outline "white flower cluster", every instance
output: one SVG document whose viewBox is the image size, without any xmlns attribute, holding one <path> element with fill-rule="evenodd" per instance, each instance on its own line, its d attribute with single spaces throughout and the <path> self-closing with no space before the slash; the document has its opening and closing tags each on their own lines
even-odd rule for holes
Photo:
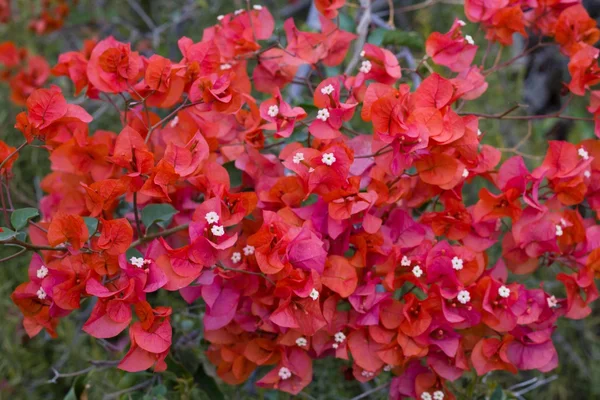
<svg viewBox="0 0 600 400">
<path fill-rule="evenodd" d="M 292 160 L 294 164 L 300 164 L 305 158 L 304 159 L 304 155 L 302 152 L 298 152 L 293 156 L 293 160 Z"/>
<path fill-rule="evenodd" d="M 38 298 L 38 299 L 43 300 L 45 299 L 47 295 L 44 289 L 40 287 L 37 291 L 36 294 Z"/>
<path fill-rule="evenodd" d="M 313 288 L 309 295 L 313 301 L 316 301 L 319 297 L 319 292 L 314 288 Z"/>
<path fill-rule="evenodd" d="M 359 71 L 365 73 L 365 74 L 370 72 L 372 68 L 372 63 L 368 60 L 364 60 L 363 62 L 362 60 L 361 66 L 359 69 Z"/>
<path fill-rule="evenodd" d="M 289 379 L 292 375 L 291 371 L 287 368 L 285 367 L 281 367 L 278 373 L 279 377 L 283 380 L 285 380 Z"/>
<path fill-rule="evenodd" d="M 246 245 L 243 249 L 243 251 L 245 256 L 249 256 L 255 253 L 255 247 L 250 245 Z"/>
<path fill-rule="evenodd" d="M 275 117 L 279 114 L 279 108 L 277 105 L 273 105 L 269 107 L 267 113 L 269 116 L 274 118 Z"/>
<path fill-rule="evenodd" d="M 464 261 L 460 258 L 456 256 L 451 260 L 453 269 L 458 271 L 463 269 L 464 265 Z"/>
<path fill-rule="evenodd" d="M 37 277 L 38 279 L 42 279 L 45 278 L 48 274 L 48 269 L 46 266 L 42 265 L 36 272 Z"/>
<path fill-rule="evenodd" d="M 334 164 L 336 160 L 336 158 L 334 154 L 332 153 L 324 153 L 322 157 L 322 162 L 327 165 L 330 166 Z"/>
<path fill-rule="evenodd" d="M 423 271 L 420 266 L 416 265 L 412 270 L 412 273 L 418 278 L 419 278 L 423 275 Z"/>
<path fill-rule="evenodd" d="M 331 346 L 335 349 L 336 349 L 340 346 L 338 345 L 342 343 L 346 340 L 346 337 L 344 333 L 340 331 L 338 331 L 334 336 L 335 343 Z"/>
<path fill-rule="evenodd" d="M 467 290 L 463 290 L 459 292 L 457 296 L 457 299 L 461 304 L 465 304 L 469 302 L 471 298 L 470 299 L 470 294 Z"/>
<path fill-rule="evenodd" d="M 316 118 L 324 122 L 327 121 L 330 116 L 330 114 L 327 108 L 323 108 L 323 109 L 318 110 L 317 116 Z"/>
<path fill-rule="evenodd" d="M 133 265 L 138 268 L 142 268 L 144 265 L 152 263 L 151 262 L 151 260 L 142 258 L 143 257 L 131 257 L 130 262 Z"/>
<path fill-rule="evenodd" d="M 330 84 L 322 88 L 321 89 L 321 93 L 324 95 L 329 95 L 333 93 L 335 89 L 334 88 L 332 84 Z"/>
</svg>

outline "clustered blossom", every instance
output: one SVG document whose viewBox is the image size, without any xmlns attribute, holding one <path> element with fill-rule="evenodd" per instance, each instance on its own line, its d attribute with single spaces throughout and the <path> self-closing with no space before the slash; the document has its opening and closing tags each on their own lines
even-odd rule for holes
<svg viewBox="0 0 600 400">
<path fill-rule="evenodd" d="M 485 66 L 473 65 L 478 47 L 472 37 L 461 32 L 466 23 L 457 19 L 447 33 L 434 32 L 425 43 L 429 60 L 452 71 L 451 80 L 434 71 L 410 87 L 392 51 L 365 43 L 358 68 L 348 74 L 319 78 L 312 93 L 314 112 L 287 103 L 282 95 L 302 64 L 319 71 L 342 64 L 357 35 L 340 29 L 334 21 L 345 2 L 316 2 L 322 21 L 320 32 L 302 32 L 290 18 L 284 22 L 285 43 L 269 47 L 276 24 L 267 8 L 258 5 L 218 17 L 218 23 L 204 30 L 200 43 L 184 37 L 178 41 L 181 58 L 147 57 L 111 37 L 62 55 L 52 73 L 72 80 L 75 91 L 89 97 L 129 97 L 119 133 L 96 129 L 92 116 L 80 106 L 68 103 L 59 87 L 39 88 L 47 80 L 13 71 L 33 62 L 5 43 L 0 61 L 14 81 L 13 96 L 25 107 L 15 123 L 28 143 L 39 141 L 50 154 L 51 172 L 42 182 L 41 221 L 28 227 L 32 246 L 44 246 L 29 264 L 29 281 L 18 286 L 10 297 L 24 314 L 24 327 L 31 337 L 44 330 L 54 337 L 59 319 L 80 308 L 83 299 L 97 298 L 83 330 L 93 337 L 107 339 L 128 334 L 130 347 L 118 366 L 125 371 L 164 370 L 172 342 L 171 307 L 150 304 L 147 296 L 160 290 L 178 292 L 187 303 L 204 301 L 203 326 L 208 358 L 224 383 L 240 385 L 257 370 L 269 369 L 256 385 L 296 394 L 311 382 L 313 358 L 334 357 L 349 363 L 354 379 L 365 382 L 391 370 L 390 399 L 453 400 L 451 383 L 473 369 L 480 376 L 494 370 L 553 370 L 559 363 L 551 335 L 560 317 L 580 319 L 589 315 L 598 293 L 594 280 L 599 260 L 597 216 L 600 212 L 600 141 L 591 138 L 577 144 L 550 140 L 544 160 L 531 170 L 519 154 L 502 161 L 501 150 L 484 143 L 478 116 L 456 110 L 487 90 Z M 488 40 L 507 44 L 528 26 L 554 38 L 569 59 L 572 95 L 591 94 L 590 112 L 600 121 L 600 91 L 589 91 L 600 79 L 594 42 L 600 35 L 580 4 L 518 3 L 497 7 L 469 0 L 464 3 L 468 20 L 482 24 Z M 566 297 L 520 283 L 518 277 L 554 265 L 563 269 L 556 275 Z M 156 224 L 128 210 L 170 206 L 177 211 Z M 16 149 L 0 141 L 0 175 L 9 177 Z M 465 196 L 475 179 L 488 183 L 475 196 Z M 357 118 L 370 128 L 359 132 L 348 127 Z M 500 259 L 491 265 L 488 250 L 500 247 Z M 89 218 L 98 223 L 93 233 L 88 226 Z"/>
</svg>

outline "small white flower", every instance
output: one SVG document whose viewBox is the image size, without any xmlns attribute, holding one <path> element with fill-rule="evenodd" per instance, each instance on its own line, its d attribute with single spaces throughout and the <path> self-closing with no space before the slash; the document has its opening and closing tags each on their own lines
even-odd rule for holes
<svg viewBox="0 0 600 400">
<path fill-rule="evenodd" d="M 43 300 L 45 299 L 47 295 L 43 288 L 40 287 L 36 293 L 38 299 Z"/>
<path fill-rule="evenodd" d="M 330 117 L 330 113 L 329 113 L 328 109 L 324 108 L 319 110 L 318 111 L 317 116 L 316 118 L 324 122 Z"/>
<path fill-rule="evenodd" d="M 564 227 L 568 226 L 567 225 L 567 221 L 563 218 L 560 219 L 560 224 Z"/>
<path fill-rule="evenodd" d="M 308 171 L 310 173 L 314 172 L 314 168 L 310 167 Z"/>
<path fill-rule="evenodd" d="M 149 259 L 144 259 L 143 262 L 143 264 L 150 264 L 152 261 Z"/>
<path fill-rule="evenodd" d="M 510 295 L 510 289 L 507 287 L 503 285 L 498 289 L 498 295 L 504 298 L 508 298 Z"/>
<path fill-rule="evenodd" d="M 313 301 L 316 301 L 319 297 L 319 293 L 314 287 L 308 296 L 311 297 Z"/>
<path fill-rule="evenodd" d="M 339 343 L 343 343 L 345 341 L 346 337 L 346 336 L 343 332 L 339 331 L 336 334 L 335 332 L 334 338 L 335 342 Z"/>
<path fill-rule="evenodd" d="M 561 236 L 563 235 L 563 230 L 561 225 L 557 225 L 555 226 L 556 230 L 556 236 L 560 237 Z"/>
<path fill-rule="evenodd" d="M 212 234 L 219 237 L 224 235 L 224 228 L 223 226 L 213 225 L 211 229 Z"/>
<path fill-rule="evenodd" d="M 327 165 L 330 166 L 334 164 L 336 160 L 336 159 L 333 153 L 324 153 L 322 157 L 322 162 Z"/>
<path fill-rule="evenodd" d="M 406 255 L 402 257 L 401 262 L 401 266 L 409 266 L 411 265 L 411 261 Z"/>
<path fill-rule="evenodd" d="M 547 298 L 547 303 L 550 308 L 554 308 L 558 307 L 558 301 L 554 295 L 550 296 L 552 297 Z"/>
<path fill-rule="evenodd" d="M 416 265 L 412 270 L 412 273 L 418 278 L 419 278 L 423 275 L 423 271 L 420 266 Z"/>
<path fill-rule="evenodd" d="M 308 343 L 306 338 L 302 337 L 298 338 L 297 338 L 295 342 L 296 342 L 296 345 L 300 347 L 304 347 L 307 346 Z"/>
<path fill-rule="evenodd" d="M 239 263 L 237 262 L 241 261 L 241 253 L 239 252 L 234 252 L 231 257 L 231 261 L 234 263 Z"/>
<path fill-rule="evenodd" d="M 48 274 L 48 269 L 46 266 L 42 265 L 36 272 L 37 277 L 38 279 L 42 279 L 46 277 Z"/>
<path fill-rule="evenodd" d="M 333 93 L 334 92 L 334 88 L 332 84 L 330 84 L 322 88 L 321 89 L 321 93 L 324 95 L 329 95 Z"/>
<path fill-rule="evenodd" d="M 253 9 L 261 11 L 259 10 L 262 10 L 263 6 L 261 5 L 253 5 Z"/>
<path fill-rule="evenodd" d="M 140 257 L 131 257 L 130 262 L 133 265 L 138 268 L 142 268 L 144 264 L 144 259 Z"/>
<path fill-rule="evenodd" d="M 475 44 L 474 40 L 470 35 L 466 35 L 465 37 L 465 41 L 466 40 L 468 44 L 473 45 Z"/>
<path fill-rule="evenodd" d="M 205 217 L 206 221 L 210 224 L 217 223 L 219 220 L 219 214 L 214 211 L 209 211 L 211 212 L 206 213 Z"/>
<path fill-rule="evenodd" d="M 267 113 L 269 116 L 274 118 L 275 117 L 279 114 L 279 108 L 277 105 L 274 105 L 270 106 L 267 112 Z"/>
<path fill-rule="evenodd" d="M 584 159 L 584 160 L 588 160 L 589 158 L 589 153 L 584 149 L 586 148 L 580 147 L 578 150 L 578 155 Z"/>
<path fill-rule="evenodd" d="M 459 26 L 464 26 L 467 24 L 462 20 L 458 20 L 457 23 Z"/>
<path fill-rule="evenodd" d="M 469 302 L 471 298 L 470 299 L 470 294 L 467 290 L 463 290 L 459 292 L 457 296 L 457 299 L 461 304 L 465 304 Z"/>
<path fill-rule="evenodd" d="M 170 127 L 174 128 L 178 124 L 179 120 L 178 116 L 175 116 L 171 122 L 170 123 Z"/>
<path fill-rule="evenodd" d="M 289 379 L 292 375 L 291 371 L 289 369 L 285 367 L 281 367 L 278 373 L 279 377 L 283 380 Z"/>
<path fill-rule="evenodd" d="M 232 68 L 232 65 L 228 63 L 223 63 L 225 64 L 221 64 L 220 69 L 223 70 L 228 70 Z"/>
<path fill-rule="evenodd" d="M 421 399 L 424 400 L 432 400 L 432 398 L 431 394 L 427 392 L 423 392 L 421 395 Z"/>
<path fill-rule="evenodd" d="M 366 53 L 365 52 L 363 49 L 360 53 L 360 56 L 363 57 L 364 57 Z"/>
<path fill-rule="evenodd" d="M 305 158 L 304 159 L 304 155 L 302 152 L 298 152 L 293 156 L 293 160 L 292 160 L 294 164 L 300 164 Z"/>
<path fill-rule="evenodd" d="M 217 15 L 217 20 L 220 21 L 224 18 L 224 15 L 219 15 L 218 17 Z"/>
<path fill-rule="evenodd" d="M 479 129 L 478 128 L 477 136 L 481 136 L 482 135 L 482 131 Z"/>
<path fill-rule="evenodd" d="M 236 16 L 241 14 L 246 10 L 242 9 L 237 9 L 239 10 L 234 11 L 234 15 L 236 15 Z"/>
<path fill-rule="evenodd" d="M 443 392 L 438 390 L 434 392 L 433 397 L 434 400 L 443 400 L 444 398 L 444 394 Z"/>
<path fill-rule="evenodd" d="M 469 175 L 469 172 L 466 168 L 463 170 L 462 177 L 466 179 Z"/>
<path fill-rule="evenodd" d="M 456 256 L 451 260 L 453 269 L 458 270 L 456 271 L 462 270 L 464 265 L 464 261 L 460 258 Z"/>
<path fill-rule="evenodd" d="M 255 253 L 255 247 L 250 245 L 246 245 L 243 249 L 243 251 L 245 256 L 249 256 Z"/>
<path fill-rule="evenodd" d="M 384 366 L 383 370 L 386 372 L 388 372 L 392 370 L 393 366 L 389 364 L 385 365 L 387 366 Z"/>
<path fill-rule="evenodd" d="M 339 345 L 338 343 L 334 343 L 333 345 L 332 343 L 332 347 L 335 349 L 338 349 Z"/>
<path fill-rule="evenodd" d="M 584 177 L 586 178 L 590 178 L 591 176 L 591 172 L 587 170 L 585 171 L 584 172 Z"/>
<path fill-rule="evenodd" d="M 369 378 L 374 376 L 374 373 L 370 371 L 363 370 L 361 374 L 364 378 L 365 377 Z"/>
<path fill-rule="evenodd" d="M 364 60 L 363 62 L 362 60 L 361 66 L 359 69 L 359 71 L 365 73 L 369 73 L 372 67 L 372 65 L 370 61 L 368 60 Z"/>
</svg>

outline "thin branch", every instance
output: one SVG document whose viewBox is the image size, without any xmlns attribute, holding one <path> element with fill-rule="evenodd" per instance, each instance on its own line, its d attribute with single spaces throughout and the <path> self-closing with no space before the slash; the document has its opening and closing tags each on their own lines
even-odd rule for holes
<svg viewBox="0 0 600 400">
<path fill-rule="evenodd" d="M 140 389 L 142 389 L 150 385 L 154 382 L 154 378 L 148 380 L 138 384 L 122 390 L 104 395 L 102 400 L 105 400 L 118 399 L 121 395 L 136 391 Z"/>
<path fill-rule="evenodd" d="M 1 243 L 7 244 L 11 244 L 20 246 L 29 250 L 35 251 L 37 250 L 56 251 L 65 252 L 69 250 L 65 247 L 56 247 L 41 245 L 37 245 L 31 244 L 14 238 L 7 241 Z"/>
<path fill-rule="evenodd" d="M 138 239 L 131 244 L 129 248 L 133 248 L 137 246 L 152 240 L 159 237 L 165 237 L 188 228 L 190 224 L 185 224 L 181 225 L 162 231 L 150 234 Z"/>
<path fill-rule="evenodd" d="M 56 369 L 52 368 L 54 375 L 47 383 L 57 383 L 58 379 L 78 376 L 86 374 L 93 370 L 97 370 L 110 368 L 116 366 L 121 362 L 118 360 L 101 360 L 99 361 L 93 360 L 89 363 L 93 364 L 86 368 L 81 370 L 68 373 L 62 373 Z"/>
<path fill-rule="evenodd" d="M 27 251 L 27 249 L 26 248 L 22 248 L 20 251 L 12 255 L 0 259 L 0 264 L 1 264 L 12 259 L 16 258 Z"/>
<path fill-rule="evenodd" d="M 220 264 L 216 267 L 225 271 L 230 271 L 242 273 L 252 275 L 259 276 L 263 278 L 269 282 L 274 286 L 275 286 L 275 282 L 272 280 L 266 275 L 262 273 L 258 272 L 251 271 L 232 268 L 226 267 Z"/>
<path fill-rule="evenodd" d="M 392 146 L 388 144 L 380 149 L 376 152 L 372 154 L 366 155 L 355 156 L 354 158 L 357 159 L 369 158 L 373 158 L 390 152 L 394 150 L 390 148 Z"/>
<path fill-rule="evenodd" d="M 150 17 L 143 9 L 135 0 L 126 0 L 129 5 L 152 31 L 156 29 L 156 25 L 152 19 Z"/>
<path fill-rule="evenodd" d="M 28 144 L 26 140 L 24 143 L 19 146 L 11 153 L 1 162 L 0 163 L 0 171 L 4 165 L 22 149 Z"/>
<path fill-rule="evenodd" d="M 372 16 L 371 11 L 371 0 L 360 0 L 361 8 L 363 9 L 363 13 L 359 22 L 356 29 L 358 37 L 355 42 L 353 55 L 344 72 L 346 75 L 350 75 L 357 65 L 360 59 L 360 54 L 366 41 Z"/>
<path fill-rule="evenodd" d="M 423 9 L 435 4 L 438 0 L 426 0 L 426 1 L 419 3 L 403 7 L 398 8 L 396 11 L 401 13 Z"/>
<path fill-rule="evenodd" d="M 381 385 L 367 391 L 361 394 L 350 399 L 351 400 L 361 400 L 359 399 L 367 398 L 373 394 L 379 391 L 386 389 L 390 384 L 390 381 L 386 383 Z"/>
<path fill-rule="evenodd" d="M 137 199 L 137 192 L 133 192 L 133 208 L 135 220 L 137 234 L 139 238 L 143 238 L 143 234 L 142 234 L 138 208 Z"/>
</svg>

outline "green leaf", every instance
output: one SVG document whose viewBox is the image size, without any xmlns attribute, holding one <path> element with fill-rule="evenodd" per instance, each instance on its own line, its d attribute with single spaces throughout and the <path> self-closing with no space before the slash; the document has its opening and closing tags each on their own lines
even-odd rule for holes
<svg viewBox="0 0 600 400">
<path fill-rule="evenodd" d="M 229 175 L 230 179 L 230 183 L 231 187 L 237 187 L 241 185 L 242 183 L 242 171 L 238 169 L 235 167 L 235 163 L 233 162 L 234 161 L 223 164 Z"/>
<path fill-rule="evenodd" d="M 16 231 L 25 228 L 27 225 L 29 220 L 35 217 L 39 216 L 39 211 L 35 208 L 22 208 L 14 211 L 11 216 L 11 222 Z"/>
<path fill-rule="evenodd" d="M 493 393 L 490 395 L 489 400 L 502 400 L 506 399 L 506 397 L 503 390 L 502 391 L 502 387 L 498 385 L 495 389 Z"/>
<path fill-rule="evenodd" d="M 82 396 L 85 390 L 85 386 L 87 378 L 87 374 L 81 375 L 76 378 L 72 386 L 67 394 L 64 398 L 64 400 L 79 400 Z"/>
<path fill-rule="evenodd" d="M 0 241 L 5 241 L 9 240 L 13 238 L 17 235 L 17 232 L 5 227 L 2 227 L 2 232 L 0 232 Z"/>
<path fill-rule="evenodd" d="M 171 204 L 151 204 L 147 206 L 142 210 L 141 217 L 143 223 L 146 227 L 148 229 L 155 223 L 161 227 L 165 228 L 169 225 L 171 221 L 173 216 L 178 213 Z"/>
<path fill-rule="evenodd" d="M 224 396 L 213 378 L 206 374 L 203 365 L 199 365 L 194 375 L 194 382 L 208 395 L 210 399 L 215 400 L 224 400 Z"/>
<path fill-rule="evenodd" d="M 85 223 L 87 227 L 89 233 L 89 237 L 91 237 L 96 233 L 98 226 L 98 221 L 96 218 L 88 217 L 83 217 Z"/>
<path fill-rule="evenodd" d="M 126 253 L 126 257 L 128 261 L 133 257 L 140 258 L 144 258 L 141 252 L 134 248 L 129 248 Z"/>
<path fill-rule="evenodd" d="M 413 50 L 422 51 L 424 50 L 425 45 L 423 37 L 419 33 L 412 31 L 390 30 L 384 32 L 382 43 L 383 46 L 393 45 L 398 46 L 405 46 Z"/>
</svg>

